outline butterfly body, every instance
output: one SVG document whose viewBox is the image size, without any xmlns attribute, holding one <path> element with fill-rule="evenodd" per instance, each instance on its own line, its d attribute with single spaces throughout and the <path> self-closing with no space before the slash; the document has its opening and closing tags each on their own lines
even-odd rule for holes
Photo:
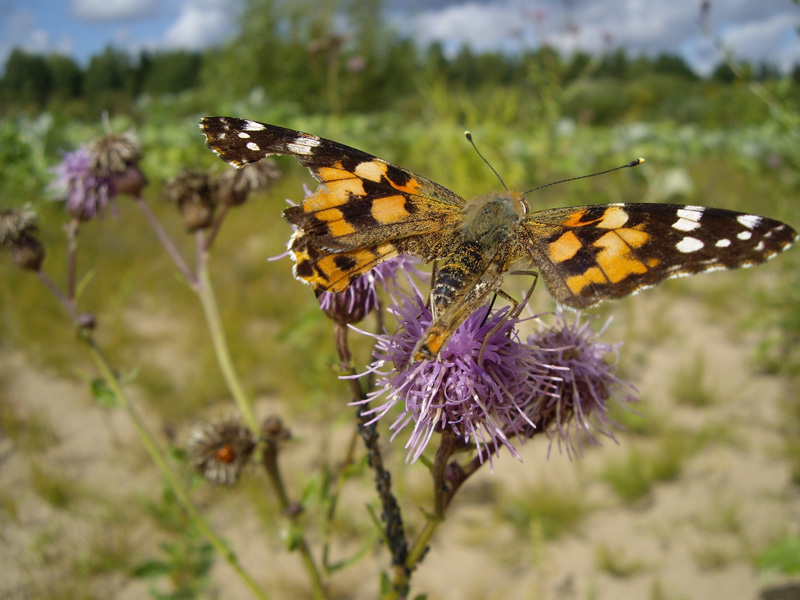
<svg viewBox="0 0 800 600">
<path fill-rule="evenodd" d="M 321 182 L 317 190 L 298 205 L 286 209 L 282 215 L 297 229 L 288 246 L 295 262 L 294 276 L 312 286 L 316 292 L 340 292 L 382 261 L 407 252 L 427 262 L 435 260 L 440 264 L 430 293 L 433 321 L 415 350 L 414 360 L 435 358 L 458 326 L 499 288 L 505 275 L 514 263 L 534 267 L 555 299 L 578 310 L 605 300 L 623 297 L 667 278 L 758 264 L 787 249 L 797 238 L 796 232 L 784 223 L 761 216 L 697 206 L 658 204 L 609 204 L 559 208 L 530 212 L 523 194 L 511 190 L 465 199 L 432 181 L 354 148 L 298 131 L 232 117 L 207 117 L 200 122 L 210 149 L 237 168 L 275 154 L 292 154 Z"/>
</svg>

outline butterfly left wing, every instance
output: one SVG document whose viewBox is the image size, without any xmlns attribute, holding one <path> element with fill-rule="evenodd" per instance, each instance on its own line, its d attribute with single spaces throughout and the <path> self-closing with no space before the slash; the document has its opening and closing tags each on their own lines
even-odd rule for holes
<svg viewBox="0 0 800 600">
<path fill-rule="evenodd" d="M 544 210 L 529 215 L 523 223 L 522 234 L 551 294 L 562 303 L 578 309 L 592 306 L 603 300 L 623 297 L 668 278 L 707 271 L 751 266 L 765 261 L 791 246 L 798 234 L 786 224 L 769 218 L 726 210 L 691 206 L 660 204 L 620 204 L 574 207 Z"/>
<path fill-rule="evenodd" d="M 270 155 L 294 155 L 299 162 L 308 168 L 321 185 L 299 205 L 284 210 L 284 217 L 298 229 L 289 245 L 296 263 L 294 271 L 296 277 L 311 284 L 316 292 L 345 290 L 354 280 L 384 260 L 405 253 L 415 254 L 427 262 L 440 257 L 457 237 L 464 200 L 446 188 L 416 174 L 359 150 L 306 133 L 253 121 L 228 117 L 207 117 L 200 121 L 208 146 L 224 160 L 239 168 Z"/>
</svg>

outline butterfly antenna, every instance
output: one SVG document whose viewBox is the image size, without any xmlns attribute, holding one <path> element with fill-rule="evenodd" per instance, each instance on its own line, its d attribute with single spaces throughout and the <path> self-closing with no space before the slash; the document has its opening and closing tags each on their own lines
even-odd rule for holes
<svg viewBox="0 0 800 600">
<path fill-rule="evenodd" d="M 505 190 L 509 190 L 498 173 L 485 157 L 481 153 L 474 142 L 471 134 L 469 131 L 465 131 L 465 135 L 467 139 L 474 149 L 478 155 L 492 171 L 498 179 Z"/>
<path fill-rule="evenodd" d="M 592 177 L 609 173 L 614 171 L 637 166 L 645 162 L 645 158 L 638 158 L 628 163 L 614 168 L 613 168 L 599 172 L 565 179 L 552 182 L 535 187 L 523 193 L 523 196 L 535 191 L 551 186 L 559 184 Z"/>
</svg>

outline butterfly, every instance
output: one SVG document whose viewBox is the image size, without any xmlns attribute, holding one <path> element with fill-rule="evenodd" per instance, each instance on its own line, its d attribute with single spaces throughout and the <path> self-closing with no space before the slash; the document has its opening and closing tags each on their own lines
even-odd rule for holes
<svg viewBox="0 0 800 600">
<path fill-rule="evenodd" d="M 273 125 L 231 117 L 206 117 L 200 122 L 209 148 L 238 169 L 271 155 L 293 155 L 321 183 L 314 193 L 282 214 L 297 229 L 289 244 L 296 278 L 311 285 L 316 293 L 343 291 L 379 263 L 404 253 L 439 263 L 429 296 L 433 318 L 413 353 L 414 361 L 435 359 L 459 324 L 500 290 L 504 275 L 517 269 L 535 268 L 555 300 L 579 310 L 604 300 L 624 297 L 671 277 L 756 265 L 791 247 L 798 234 L 785 223 L 757 215 L 691 205 L 634 203 L 579 206 L 531 211 L 524 193 L 508 189 L 466 199 L 430 180 L 367 153 L 321 137 Z"/>
</svg>

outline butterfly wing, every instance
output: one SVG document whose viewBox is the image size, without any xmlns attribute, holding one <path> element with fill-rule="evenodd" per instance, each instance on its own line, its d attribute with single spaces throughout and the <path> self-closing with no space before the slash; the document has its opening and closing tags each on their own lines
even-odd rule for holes
<svg viewBox="0 0 800 600">
<path fill-rule="evenodd" d="M 620 204 L 575 207 L 545 210 L 530 214 L 522 224 L 527 245 L 551 294 L 562 303 L 578 309 L 592 306 L 603 300 L 623 297 L 668 278 L 713 270 L 752 266 L 765 261 L 789 247 L 798 237 L 790 226 L 773 219 L 721 209 L 665 204 Z"/>
<path fill-rule="evenodd" d="M 296 263 L 294 271 L 296 277 L 311 284 L 316 292 L 345 290 L 351 282 L 384 260 L 404 253 L 415 254 L 427 262 L 440 257 L 457 237 L 464 200 L 446 188 L 409 171 L 354 148 L 302 132 L 248 120 L 226 117 L 206 117 L 201 122 L 208 146 L 224 160 L 238 168 L 271 155 L 294 155 L 320 183 L 319 188 L 299 205 L 284 210 L 284 217 L 297 228 L 289 246 Z"/>
</svg>

